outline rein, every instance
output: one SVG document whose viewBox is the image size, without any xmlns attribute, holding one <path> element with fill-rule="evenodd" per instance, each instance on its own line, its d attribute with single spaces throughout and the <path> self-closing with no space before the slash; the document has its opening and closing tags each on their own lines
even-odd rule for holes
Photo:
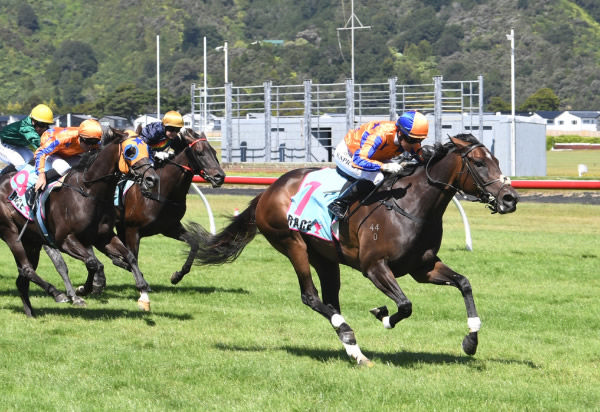
<svg viewBox="0 0 600 412">
<path fill-rule="evenodd" d="M 167 163 L 172 164 L 180 168 L 185 173 L 191 174 L 193 175 L 197 174 L 204 178 L 206 174 L 203 168 L 200 167 L 198 163 L 193 154 L 193 146 L 202 141 L 207 141 L 207 138 L 198 138 L 189 143 L 184 151 L 190 163 L 195 164 L 196 167 L 192 167 L 185 165 L 181 164 L 170 159 L 168 159 L 164 162 Z M 182 202 L 177 202 L 161 196 L 152 192 L 142 190 L 142 195 L 147 198 L 156 201 L 163 203 L 171 203 L 175 205 L 182 204 Z M 158 193 L 160 193 L 160 183 L 159 181 Z"/>
</svg>

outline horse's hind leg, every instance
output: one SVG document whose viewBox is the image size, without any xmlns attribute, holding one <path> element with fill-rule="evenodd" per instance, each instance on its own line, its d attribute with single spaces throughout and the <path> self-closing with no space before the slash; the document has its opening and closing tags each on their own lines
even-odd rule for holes
<svg viewBox="0 0 600 412">
<path fill-rule="evenodd" d="M 415 273 L 410 274 L 419 282 L 426 282 L 438 285 L 449 285 L 458 288 L 461 292 L 465 303 L 468 319 L 469 332 L 463 340 L 462 347 L 465 353 L 472 356 L 476 353 L 478 342 L 478 332 L 481 326 L 481 322 L 477 312 L 472 293 L 472 288 L 468 279 L 462 275 L 454 271 L 438 259 L 435 263 L 433 269 L 423 274 Z"/>
<path fill-rule="evenodd" d="M 59 250 L 58 250 L 47 245 L 43 245 L 44 250 L 52 262 L 56 269 L 62 278 L 65 286 L 67 295 L 71 301 L 75 306 L 85 306 L 85 301 L 80 297 L 76 294 L 69 277 L 68 272 L 68 268 Z"/>
</svg>

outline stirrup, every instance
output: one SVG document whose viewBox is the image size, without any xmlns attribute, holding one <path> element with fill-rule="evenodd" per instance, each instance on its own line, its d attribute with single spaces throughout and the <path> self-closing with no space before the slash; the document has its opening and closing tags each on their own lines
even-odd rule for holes
<svg viewBox="0 0 600 412">
<path fill-rule="evenodd" d="M 343 220 L 346 216 L 348 212 L 349 206 L 349 205 L 342 201 L 336 200 L 335 200 L 329 204 L 328 207 L 329 212 L 335 217 L 339 220 Z"/>
</svg>

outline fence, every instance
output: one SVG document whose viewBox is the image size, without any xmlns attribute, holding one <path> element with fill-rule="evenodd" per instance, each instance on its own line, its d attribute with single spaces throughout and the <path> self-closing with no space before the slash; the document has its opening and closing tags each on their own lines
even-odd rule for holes
<svg viewBox="0 0 600 412">
<path fill-rule="evenodd" d="M 346 132 L 360 124 L 373 119 L 396 119 L 399 113 L 408 110 L 418 110 L 434 117 L 431 122 L 435 142 L 442 140 L 442 113 L 455 113 L 478 114 L 479 124 L 468 128 L 482 132 L 483 94 L 483 78 L 473 81 L 444 81 L 441 76 L 436 76 L 431 84 L 409 85 L 396 85 L 396 78 L 388 79 L 387 83 L 353 84 L 352 80 L 331 84 L 313 84 L 311 80 L 304 81 L 302 85 L 274 85 L 270 80 L 255 86 L 235 86 L 228 82 L 222 87 L 201 89 L 192 83 L 191 90 L 192 127 L 204 130 L 211 119 L 218 120 L 221 126 L 223 154 L 223 161 L 261 162 L 282 161 L 300 162 L 330 161 L 334 144 L 342 138 Z"/>
</svg>

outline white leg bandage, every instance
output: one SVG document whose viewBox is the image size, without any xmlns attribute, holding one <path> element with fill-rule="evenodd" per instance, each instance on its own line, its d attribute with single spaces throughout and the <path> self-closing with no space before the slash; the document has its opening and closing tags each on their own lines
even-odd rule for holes
<svg viewBox="0 0 600 412">
<path fill-rule="evenodd" d="M 382 320 L 382 322 L 384 326 L 385 329 L 392 329 L 392 325 L 390 323 L 390 318 L 389 316 L 385 316 Z"/>
<path fill-rule="evenodd" d="M 468 318 L 468 326 L 470 331 L 473 332 L 477 332 L 479 331 L 481 326 L 481 322 L 479 317 L 475 317 L 471 318 Z"/>
<path fill-rule="evenodd" d="M 139 300 L 139 301 L 148 302 L 150 301 L 149 297 L 147 293 L 148 292 L 141 292 L 141 294 Z"/>
<path fill-rule="evenodd" d="M 345 320 L 343 316 L 339 314 L 334 314 L 331 319 L 331 323 L 333 327 L 337 329 L 341 324 L 345 323 Z"/>
</svg>

